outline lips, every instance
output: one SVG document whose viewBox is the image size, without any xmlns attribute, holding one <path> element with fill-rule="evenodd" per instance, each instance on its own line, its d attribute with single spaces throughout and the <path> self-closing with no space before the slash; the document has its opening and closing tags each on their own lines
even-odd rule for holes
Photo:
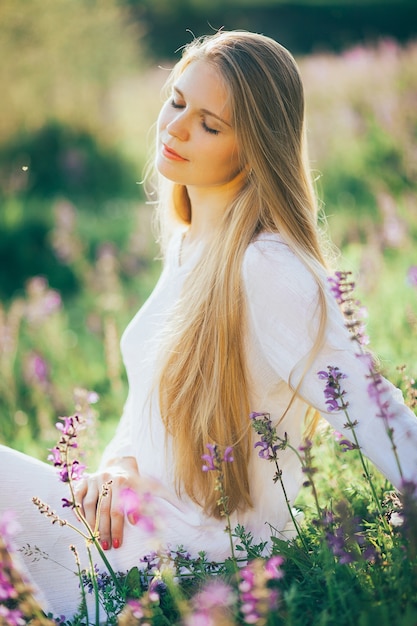
<svg viewBox="0 0 417 626">
<path fill-rule="evenodd" d="M 179 154 L 174 150 L 165 144 L 162 144 L 162 153 L 166 158 L 177 161 L 187 161 L 187 159 L 186 159 Z"/>
</svg>

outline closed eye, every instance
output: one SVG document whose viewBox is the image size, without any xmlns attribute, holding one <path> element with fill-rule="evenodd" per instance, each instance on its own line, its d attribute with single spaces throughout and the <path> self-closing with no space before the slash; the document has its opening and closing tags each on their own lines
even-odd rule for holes
<svg viewBox="0 0 417 626">
<path fill-rule="evenodd" d="M 173 108 L 178 109 L 184 108 L 184 105 L 177 103 L 173 98 L 170 103 Z"/>
<path fill-rule="evenodd" d="M 205 131 L 211 134 L 215 135 L 219 134 L 220 131 L 212 128 L 208 127 L 204 119 L 202 122 L 202 126 Z"/>
<path fill-rule="evenodd" d="M 208 126 L 204 118 L 202 120 L 202 126 L 205 131 L 210 134 L 217 135 L 221 132 L 220 131 L 216 129 L 214 129 Z M 180 103 L 176 102 L 174 98 L 170 101 L 170 105 L 175 109 L 181 109 L 185 108 L 185 105 Z"/>
</svg>

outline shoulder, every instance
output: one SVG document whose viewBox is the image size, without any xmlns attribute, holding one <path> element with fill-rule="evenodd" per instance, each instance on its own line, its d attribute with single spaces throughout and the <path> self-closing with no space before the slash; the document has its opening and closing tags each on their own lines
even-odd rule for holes
<svg viewBox="0 0 417 626">
<path fill-rule="evenodd" d="M 261 233 L 248 247 L 244 256 L 242 271 L 244 285 L 249 296 L 262 292 L 267 293 L 273 291 L 290 297 L 292 293 L 294 297 L 312 299 L 317 293 L 317 281 L 312 271 L 278 233 Z M 323 275 L 326 272 L 322 268 Z"/>
</svg>

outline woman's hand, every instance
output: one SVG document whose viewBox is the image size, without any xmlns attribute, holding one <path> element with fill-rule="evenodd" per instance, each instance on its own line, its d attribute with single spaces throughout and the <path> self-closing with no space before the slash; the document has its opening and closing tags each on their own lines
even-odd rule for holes
<svg viewBox="0 0 417 626">
<path fill-rule="evenodd" d="M 91 528 L 95 529 L 98 502 L 104 485 L 109 484 L 108 494 L 102 498 L 98 523 L 99 539 L 103 549 L 118 548 L 123 544 L 124 510 L 121 494 L 126 488 L 137 490 L 140 480 L 137 463 L 135 457 L 122 457 L 109 462 L 105 469 L 95 473 L 86 475 L 83 479 L 76 483 L 75 494 L 77 502 L 80 506 L 80 513 L 84 516 Z"/>
</svg>

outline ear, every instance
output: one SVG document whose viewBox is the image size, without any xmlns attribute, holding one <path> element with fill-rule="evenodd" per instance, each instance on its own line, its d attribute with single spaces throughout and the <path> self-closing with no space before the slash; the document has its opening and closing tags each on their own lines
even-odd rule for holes
<svg viewBox="0 0 417 626">
<path fill-rule="evenodd" d="M 190 200 L 186 186 L 175 183 L 173 191 L 173 203 L 175 212 L 180 219 L 185 223 L 190 224 L 191 222 L 191 204 Z"/>
</svg>

